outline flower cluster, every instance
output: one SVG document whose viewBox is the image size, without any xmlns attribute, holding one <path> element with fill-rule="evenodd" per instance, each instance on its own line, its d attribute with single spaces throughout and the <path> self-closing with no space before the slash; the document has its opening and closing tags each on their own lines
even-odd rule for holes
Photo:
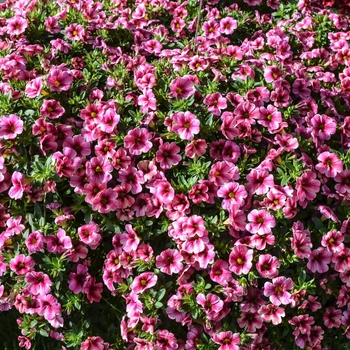
<svg viewBox="0 0 350 350">
<path fill-rule="evenodd" d="M 126 349 L 130 350 L 269 349 L 341 349 L 350 337 L 350 56 L 349 1 L 278 0 L 198 1 L 139 0 L 132 2 L 121 0 L 8 0 L 0 6 L 0 306 L 1 315 L 12 312 L 17 317 L 19 346 L 29 349 L 43 336 L 57 346 L 86 350 Z"/>
</svg>

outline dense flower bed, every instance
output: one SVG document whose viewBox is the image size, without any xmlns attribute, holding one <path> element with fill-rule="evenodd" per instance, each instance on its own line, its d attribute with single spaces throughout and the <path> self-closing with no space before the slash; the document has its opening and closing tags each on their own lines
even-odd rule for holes
<svg viewBox="0 0 350 350">
<path fill-rule="evenodd" d="M 85 350 L 122 349 L 148 350 L 197 349 L 342 349 L 350 337 L 350 66 L 349 1 L 311 1 L 246 0 L 240 1 L 93 0 L 9 0 L 0 6 L 0 193 L 0 311 L 18 310 L 19 345 L 29 350 L 39 337 L 52 337 L 60 346 Z"/>
</svg>

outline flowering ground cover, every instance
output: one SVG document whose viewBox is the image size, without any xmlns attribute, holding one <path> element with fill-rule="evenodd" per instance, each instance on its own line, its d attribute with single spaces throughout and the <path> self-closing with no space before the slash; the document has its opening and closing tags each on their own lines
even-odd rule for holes
<svg viewBox="0 0 350 350">
<path fill-rule="evenodd" d="M 57 0 L 8 0 L 0 6 L 0 340 L 7 348 L 104 350 L 111 349 L 147 350 L 320 349 L 348 349 L 350 340 L 350 32 L 349 1 L 215 0 L 186 1 L 152 0 Z"/>
</svg>

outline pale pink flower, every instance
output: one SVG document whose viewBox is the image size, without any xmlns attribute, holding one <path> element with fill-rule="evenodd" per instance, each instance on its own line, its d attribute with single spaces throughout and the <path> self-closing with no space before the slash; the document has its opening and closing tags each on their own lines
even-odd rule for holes
<svg viewBox="0 0 350 350">
<path fill-rule="evenodd" d="M 227 210 L 233 205 L 238 205 L 238 207 L 242 207 L 244 204 L 247 197 L 247 191 L 246 191 L 244 186 L 239 184 L 235 182 L 229 182 L 220 187 L 216 195 L 220 198 L 224 198 L 222 202 L 222 208 Z"/>
<path fill-rule="evenodd" d="M 285 315 L 285 311 L 284 309 L 273 304 L 267 304 L 269 305 L 264 305 L 260 307 L 259 311 L 258 311 L 262 318 L 264 322 L 272 322 L 272 324 L 277 325 L 281 323 L 283 318 Z"/>
<path fill-rule="evenodd" d="M 219 31 L 224 34 L 229 35 L 233 33 L 234 31 L 238 26 L 238 22 L 231 17 L 225 17 L 220 20 L 220 24 Z"/>
<path fill-rule="evenodd" d="M 14 199 L 18 199 L 22 198 L 24 192 L 28 190 L 28 186 L 24 174 L 20 173 L 21 172 L 14 171 L 12 175 L 11 182 L 12 180 L 12 186 L 9 191 L 9 194 L 10 198 Z"/>
<path fill-rule="evenodd" d="M 47 275 L 42 272 L 30 271 L 25 276 L 25 280 L 29 285 L 29 292 L 33 294 L 34 295 L 44 295 L 49 293 L 51 289 L 52 283 L 48 275 Z"/>
</svg>

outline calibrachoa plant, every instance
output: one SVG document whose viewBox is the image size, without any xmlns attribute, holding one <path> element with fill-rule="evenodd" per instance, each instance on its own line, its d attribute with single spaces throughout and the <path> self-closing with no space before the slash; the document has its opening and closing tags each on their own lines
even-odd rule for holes
<svg viewBox="0 0 350 350">
<path fill-rule="evenodd" d="M 343 349 L 350 340 L 350 32 L 349 1 L 281 0 L 204 1 L 127 0 L 7 0 L 0 8 L 0 311 L 18 313 L 18 345 L 28 350 L 42 337 L 49 337 L 62 349 L 98 350 L 117 349 L 141 350 L 206 349 Z"/>
</svg>

